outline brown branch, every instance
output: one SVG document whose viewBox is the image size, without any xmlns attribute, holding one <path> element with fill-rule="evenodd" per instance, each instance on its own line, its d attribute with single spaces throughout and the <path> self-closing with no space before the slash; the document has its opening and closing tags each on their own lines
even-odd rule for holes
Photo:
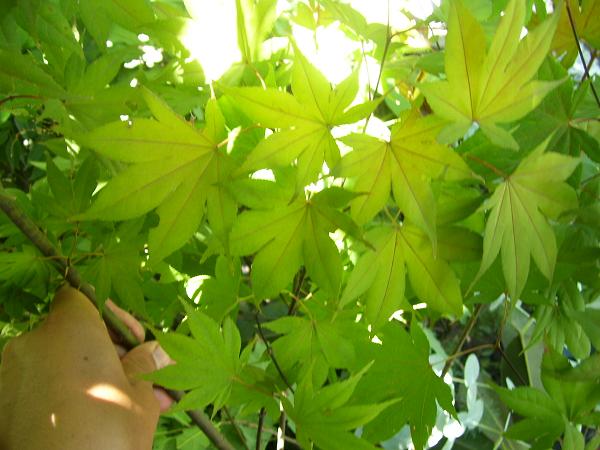
<svg viewBox="0 0 600 450">
<path fill-rule="evenodd" d="M 591 81 L 591 78 L 589 72 L 583 53 L 580 42 L 568 2 L 564 2 L 566 7 L 569 21 L 571 28 L 576 44 L 578 51 L 579 57 L 584 69 L 584 73 L 585 77 L 590 78 L 590 86 L 597 104 L 600 108 L 600 99 L 594 85 Z"/>
<path fill-rule="evenodd" d="M 79 290 L 97 307 L 94 288 L 89 284 L 83 281 L 77 270 L 69 264 L 69 260 L 60 254 L 47 237 L 27 215 L 19 208 L 14 199 L 2 191 L 0 185 L 0 208 L 9 218 L 63 276 L 70 285 Z M 215 427 L 210 420 L 201 410 L 191 410 L 186 413 L 219 450 L 234 450 L 234 448 L 227 440 Z M 129 328 L 108 308 L 104 308 L 102 316 L 108 328 L 120 338 L 125 347 L 132 348 L 140 343 Z M 180 391 L 166 390 L 174 400 L 178 401 L 186 394 Z"/>
<path fill-rule="evenodd" d="M 217 449 L 222 450 L 235 450 L 231 443 L 226 439 L 212 423 L 208 417 L 201 410 L 190 410 L 185 412 L 196 426 L 198 426 Z M 185 393 L 181 391 L 171 390 L 167 390 L 167 392 L 174 400 L 179 401 L 182 399 Z"/>
</svg>

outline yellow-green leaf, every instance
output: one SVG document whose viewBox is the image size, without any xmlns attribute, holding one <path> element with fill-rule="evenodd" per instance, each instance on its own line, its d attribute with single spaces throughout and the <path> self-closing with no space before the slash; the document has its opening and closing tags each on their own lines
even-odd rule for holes
<svg viewBox="0 0 600 450">
<path fill-rule="evenodd" d="M 453 0 L 450 12 L 445 62 L 447 81 L 421 84 L 422 89 L 436 114 L 452 123 L 442 134 L 446 140 L 453 140 L 465 133 L 472 123 L 476 122 L 494 143 L 502 147 L 518 148 L 517 144 L 508 131 L 502 129 L 498 124 L 511 122 L 519 119 L 536 107 L 547 93 L 564 80 L 543 82 L 532 80 L 549 50 L 558 20 L 558 14 L 553 15 L 520 40 L 521 31 L 525 23 L 525 3 L 520 0 L 511 0 L 506 7 L 487 53 L 485 47 L 485 36 L 481 26 L 460 0 Z"/>
<path fill-rule="evenodd" d="M 219 151 L 217 140 L 225 131 L 216 129 L 225 125 L 215 104 L 207 109 L 209 128 L 201 132 L 176 114 L 161 100 L 148 90 L 144 90 L 143 95 L 155 119 L 136 119 L 132 123 L 118 122 L 108 124 L 95 129 L 79 138 L 81 142 L 102 154 L 116 160 L 133 163 L 109 181 L 101 191 L 89 210 L 76 217 L 84 219 L 124 220 L 139 216 L 156 208 L 160 218 L 159 225 L 150 231 L 149 241 L 150 257 L 155 260 L 160 260 L 182 246 L 197 229 L 202 219 L 209 189 L 224 190 L 214 186 L 226 178 L 232 168 L 229 156 Z M 224 239 L 222 214 L 209 214 L 209 219 L 218 229 L 220 239 Z M 221 200 L 224 195 L 230 202 L 234 202 L 229 193 L 222 191 L 215 195 Z M 213 202 L 215 208 L 220 209 L 222 205 Z M 230 227 L 233 221 L 231 217 L 226 222 Z"/>
<path fill-rule="evenodd" d="M 519 298 L 528 277 L 531 255 L 544 276 L 551 281 L 553 275 L 557 251 L 556 240 L 551 227 L 542 213 L 556 216 L 566 209 L 577 207 L 577 198 L 575 192 L 564 181 L 572 172 L 580 160 L 555 153 L 542 154 L 540 148 L 527 157 L 519 166 L 495 191 L 488 204 L 491 209 L 486 225 L 483 244 L 483 256 L 477 280 L 492 264 L 501 251 L 503 272 L 509 295 L 515 300 Z"/>
<path fill-rule="evenodd" d="M 448 147 L 436 142 L 435 137 L 444 123 L 434 116 L 420 117 L 414 112 L 407 115 L 393 128 L 391 141 L 387 143 L 372 137 L 363 135 L 352 135 L 341 140 L 355 150 L 344 157 L 336 169 L 335 173 L 355 180 L 354 190 L 363 194 L 351 202 L 351 215 L 358 223 L 366 223 L 385 206 L 392 188 L 396 203 L 407 218 L 426 232 L 435 247 L 435 200 L 430 185 L 430 180 L 436 178 L 458 180 L 472 177 L 472 173 L 461 157 Z"/>
</svg>

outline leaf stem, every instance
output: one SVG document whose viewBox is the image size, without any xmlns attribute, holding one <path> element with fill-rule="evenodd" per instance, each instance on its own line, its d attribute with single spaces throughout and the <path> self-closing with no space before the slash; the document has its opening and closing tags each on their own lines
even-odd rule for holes
<svg viewBox="0 0 600 450">
<path fill-rule="evenodd" d="M 51 263 L 70 285 L 81 292 L 97 307 L 94 287 L 83 281 L 77 269 L 70 265 L 68 259 L 61 255 L 47 237 L 29 217 L 21 210 L 12 197 L 6 194 L 0 185 L 0 208 L 8 217 Z M 192 410 L 186 412 L 192 420 L 205 434 L 219 450 L 234 450 L 234 448 L 227 440 L 215 427 L 210 420 L 202 411 Z M 117 315 L 108 308 L 103 308 L 102 316 L 108 328 L 120 338 L 125 347 L 131 348 L 139 344 L 139 342 L 129 327 L 120 320 Z M 168 390 L 169 395 L 178 402 L 185 394 L 179 391 Z"/>
<path fill-rule="evenodd" d="M 569 21 L 571 28 L 576 44 L 578 51 L 579 56 L 584 69 L 584 77 L 587 77 L 591 79 L 589 72 L 583 53 L 580 42 L 574 22 L 569 4 L 565 2 L 566 7 Z M 600 99 L 593 83 L 590 81 L 590 86 L 597 104 L 600 109 Z"/>
</svg>

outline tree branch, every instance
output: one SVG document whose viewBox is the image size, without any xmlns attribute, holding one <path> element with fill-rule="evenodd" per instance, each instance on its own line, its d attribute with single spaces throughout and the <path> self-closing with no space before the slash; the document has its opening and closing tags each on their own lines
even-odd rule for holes
<svg viewBox="0 0 600 450">
<path fill-rule="evenodd" d="M 61 255 L 47 237 L 27 215 L 19 208 L 14 199 L 2 191 L 0 186 L 0 208 L 21 231 L 38 249 L 62 275 L 69 284 L 80 291 L 97 307 L 94 288 L 89 284 L 83 281 L 77 270 L 71 266 L 68 258 Z M 191 419 L 204 433 L 218 450 L 234 450 L 234 448 L 216 428 L 205 414 L 198 410 L 191 410 L 186 413 Z M 104 308 L 102 316 L 108 328 L 118 336 L 126 347 L 131 348 L 139 344 L 139 342 L 130 329 L 108 308 Z M 179 401 L 186 393 L 180 391 L 166 390 L 175 401 Z"/>
</svg>

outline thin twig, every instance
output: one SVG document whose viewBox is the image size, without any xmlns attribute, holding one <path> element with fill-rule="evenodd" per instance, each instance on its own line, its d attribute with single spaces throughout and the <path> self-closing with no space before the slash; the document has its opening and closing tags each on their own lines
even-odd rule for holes
<svg viewBox="0 0 600 450">
<path fill-rule="evenodd" d="M 571 11 L 568 2 L 564 2 L 566 7 L 569 21 L 571 28 L 576 44 L 581 62 L 584 68 L 584 75 L 591 79 L 587 66 L 580 43 L 580 42 L 573 19 Z M 600 108 L 600 99 L 593 83 L 590 81 L 590 86 L 597 104 Z"/>
<path fill-rule="evenodd" d="M 264 424 L 264 421 L 266 413 L 266 408 L 262 407 L 259 412 L 258 424 L 257 428 L 256 441 L 255 450 L 260 450 L 261 446 L 262 437 L 262 433 Z"/>
<path fill-rule="evenodd" d="M 592 51 L 590 60 L 589 61 L 586 67 L 585 72 L 583 76 L 581 81 L 583 82 L 587 78 L 590 76 L 590 71 L 595 61 L 597 56 L 597 52 L 596 51 Z"/>
<path fill-rule="evenodd" d="M 485 349 L 496 349 L 496 345 L 491 343 L 486 343 L 488 344 L 482 344 L 463 350 L 462 350 L 447 357 L 444 361 L 454 360 L 456 358 Z"/>
<path fill-rule="evenodd" d="M 274 365 L 282 380 L 291 392 L 294 393 L 294 390 L 280 366 L 268 341 L 264 335 L 258 316 L 256 313 L 255 320 L 257 327 L 258 333 L 261 339 L 265 343 L 267 353 L 272 361 Z"/>
<path fill-rule="evenodd" d="M 38 249 L 44 256 L 48 257 L 50 262 L 64 277 L 69 284 L 81 292 L 97 307 L 94 287 L 83 281 L 77 270 L 68 264 L 67 258 L 61 255 L 47 237 L 27 215 L 19 208 L 14 199 L 0 190 L 0 208 L 21 231 Z M 219 450 L 234 450 L 234 448 L 227 440 L 215 427 L 210 420 L 201 410 L 191 410 L 186 413 Z M 110 309 L 104 308 L 102 316 L 108 328 L 119 337 L 125 347 L 131 348 L 139 344 L 139 342 L 128 326 L 123 323 Z M 182 391 L 166 390 L 175 401 L 179 401 L 185 394 Z"/>
<path fill-rule="evenodd" d="M 472 316 L 464 330 L 459 341 L 456 346 L 452 354 L 448 359 L 445 364 L 442 371 L 441 377 L 443 378 L 450 368 L 452 364 L 456 358 L 460 353 L 463 346 L 467 339 L 469 334 L 473 328 L 480 312 L 484 304 L 478 304 L 475 309 Z"/>
</svg>

